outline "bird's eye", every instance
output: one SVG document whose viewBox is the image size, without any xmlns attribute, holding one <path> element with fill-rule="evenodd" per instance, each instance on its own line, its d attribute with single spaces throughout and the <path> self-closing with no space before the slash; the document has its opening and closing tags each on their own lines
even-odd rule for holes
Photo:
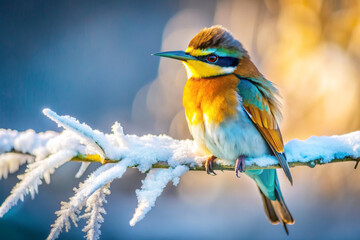
<svg viewBox="0 0 360 240">
<path fill-rule="evenodd" d="M 216 55 L 212 54 L 207 57 L 207 61 L 210 63 L 215 63 L 218 59 L 218 57 Z"/>
</svg>

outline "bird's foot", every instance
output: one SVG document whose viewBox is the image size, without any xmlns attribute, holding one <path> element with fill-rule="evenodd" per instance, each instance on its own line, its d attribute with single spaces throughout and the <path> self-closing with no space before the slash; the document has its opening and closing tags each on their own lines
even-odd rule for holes
<svg viewBox="0 0 360 240">
<path fill-rule="evenodd" d="M 235 169 L 235 173 L 238 178 L 240 178 L 239 173 L 240 172 L 244 172 L 245 170 L 245 157 L 243 156 L 239 156 L 237 160 L 236 159 Z"/>
<path fill-rule="evenodd" d="M 213 175 L 217 175 L 216 174 L 213 170 L 213 166 L 214 160 L 217 158 L 214 156 L 212 156 L 208 158 L 205 163 L 205 167 L 207 174 Z"/>
</svg>

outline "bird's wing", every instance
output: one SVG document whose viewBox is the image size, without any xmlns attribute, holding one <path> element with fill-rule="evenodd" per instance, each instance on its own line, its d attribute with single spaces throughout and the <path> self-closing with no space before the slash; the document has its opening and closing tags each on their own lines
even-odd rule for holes
<svg viewBox="0 0 360 240">
<path fill-rule="evenodd" d="M 243 107 L 259 132 L 265 140 L 272 151 L 278 160 L 286 175 L 292 185 L 292 178 L 287 161 L 284 151 L 284 146 L 283 141 L 280 130 L 277 123 L 275 118 L 270 108 L 268 100 L 265 98 L 255 84 L 253 84 L 250 80 L 238 77 L 240 78 L 240 82 L 238 86 L 238 90 L 243 102 Z"/>
</svg>

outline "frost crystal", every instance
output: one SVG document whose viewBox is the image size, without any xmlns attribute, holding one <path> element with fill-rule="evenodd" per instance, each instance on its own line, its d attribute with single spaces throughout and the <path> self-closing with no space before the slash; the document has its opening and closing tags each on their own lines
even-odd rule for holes
<svg viewBox="0 0 360 240">
<path fill-rule="evenodd" d="M 86 207 L 85 214 L 80 217 L 83 218 L 88 218 L 87 223 L 86 221 L 87 225 L 82 230 L 88 234 L 86 235 L 88 240 L 96 240 L 100 238 L 101 233 L 100 229 L 101 225 L 104 221 L 102 214 L 106 214 L 106 212 L 104 208 L 103 209 L 103 204 L 107 202 L 106 201 L 105 197 L 111 193 L 109 189 L 110 187 L 110 183 L 108 183 L 94 192 L 95 193 L 90 196 L 86 202 Z"/>
<path fill-rule="evenodd" d="M 100 188 L 109 183 L 116 178 L 121 178 L 125 172 L 127 168 L 131 163 L 131 160 L 125 159 L 119 163 L 113 164 L 107 164 L 100 167 L 86 179 L 84 183 L 80 184 L 79 188 L 75 190 L 75 195 L 70 198 L 69 202 L 63 202 L 60 210 L 56 212 L 58 217 L 53 225 L 50 233 L 47 239 L 56 239 L 64 226 L 67 232 L 70 228 L 70 219 L 72 220 L 75 226 L 77 226 L 78 216 L 82 208 L 86 203 L 90 196 Z"/>
<path fill-rule="evenodd" d="M 0 218 L 13 206 L 17 203 L 19 199 L 24 200 L 24 196 L 30 193 L 32 199 L 38 191 L 38 187 L 41 183 L 41 179 L 44 177 L 44 173 L 52 171 L 52 169 L 56 168 L 60 166 L 74 157 L 78 153 L 71 151 L 63 150 L 53 155 L 42 161 L 33 163 L 29 165 L 26 173 L 21 177 L 21 181 L 15 186 L 11 192 L 11 194 L 3 203 L 0 208 Z"/>
<path fill-rule="evenodd" d="M 83 175 L 90 164 L 90 162 L 82 162 L 80 167 L 78 171 L 75 176 L 77 178 L 79 178 Z"/>
<path fill-rule="evenodd" d="M 138 199 L 138 206 L 136 209 L 132 219 L 130 221 L 130 225 L 133 226 L 139 221 L 142 220 L 155 204 L 156 199 L 160 196 L 167 184 L 172 181 L 175 186 L 179 183 L 179 178 L 189 170 L 189 168 L 185 166 L 180 165 L 173 169 L 174 168 L 156 170 L 152 170 L 148 173 L 146 177 L 142 182 L 143 184 L 140 190 L 136 190 L 136 194 Z"/>
<path fill-rule="evenodd" d="M 34 157 L 28 155 L 16 153 L 6 153 L 1 155 L 0 156 L 0 180 L 2 177 L 6 179 L 8 175 L 8 173 L 13 173 L 17 171 L 21 165 L 27 163 L 25 162 L 30 163 L 34 161 Z"/>
</svg>

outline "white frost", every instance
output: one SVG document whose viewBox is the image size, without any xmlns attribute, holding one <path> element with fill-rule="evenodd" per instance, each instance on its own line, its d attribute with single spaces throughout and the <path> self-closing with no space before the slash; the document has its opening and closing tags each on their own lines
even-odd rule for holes
<svg viewBox="0 0 360 240">
<path fill-rule="evenodd" d="M 94 192 L 95 193 L 91 195 L 86 202 L 86 207 L 85 214 L 84 214 L 79 218 L 88 218 L 87 223 L 87 225 L 82 230 L 88 234 L 86 236 L 88 240 L 98 240 L 100 237 L 101 233 L 100 229 L 101 225 L 104 221 L 102 214 L 106 214 L 106 212 L 104 208 L 103 209 L 103 204 L 107 202 L 105 198 L 105 197 L 111 193 L 109 189 L 110 187 L 110 183 L 108 183 Z"/>
<path fill-rule="evenodd" d="M 75 176 L 77 178 L 83 177 L 82 176 L 85 172 L 87 168 L 88 168 L 91 163 L 89 162 L 82 162 L 80 167 L 78 171 Z"/>
<path fill-rule="evenodd" d="M 313 136 L 305 140 L 292 140 L 287 143 L 285 149 L 287 156 L 290 162 L 306 162 L 311 161 L 317 159 L 321 159 L 322 163 L 327 163 L 332 160 L 336 158 L 342 159 L 340 158 L 351 157 L 356 158 L 360 157 L 360 131 L 359 131 L 339 136 Z"/>
<path fill-rule="evenodd" d="M 115 164 L 107 164 L 100 167 L 85 180 L 84 183 L 80 184 L 79 188 L 75 190 L 75 195 L 71 197 L 69 202 L 63 202 L 60 210 L 55 213 L 59 216 L 58 217 L 53 225 L 50 233 L 47 239 L 56 239 L 64 226 L 67 232 L 70 228 L 70 219 L 72 220 L 75 226 L 77 226 L 78 216 L 79 213 L 82 208 L 91 195 L 100 188 L 102 187 L 116 178 L 121 178 L 125 172 L 127 168 L 131 165 L 131 161 L 129 159 L 125 159 Z"/>
<path fill-rule="evenodd" d="M 189 170 L 189 168 L 181 165 L 174 168 L 154 170 L 152 170 L 148 173 L 146 177 L 142 182 L 143 184 L 140 190 L 136 190 L 136 194 L 138 199 L 138 205 L 136 209 L 132 219 L 130 221 L 130 225 L 133 226 L 139 221 L 142 220 L 155 204 L 156 199 L 160 196 L 167 184 L 172 180 L 175 187 L 179 182 L 179 178 Z"/>
<path fill-rule="evenodd" d="M 8 173 L 13 173 L 17 171 L 21 165 L 25 164 L 26 162 L 29 163 L 33 162 L 34 158 L 34 157 L 30 155 L 15 153 L 10 153 L 5 153 L 0 155 L 0 180 L 2 177 L 6 179 L 8 175 Z"/>
<path fill-rule="evenodd" d="M 13 189 L 10 196 L 4 201 L 0 208 L 0 218 L 13 206 L 17 203 L 20 198 L 23 201 L 25 195 L 30 194 L 33 199 L 38 190 L 38 186 L 41 184 L 41 180 L 43 177 L 44 173 L 49 171 L 60 166 L 64 163 L 68 161 L 75 156 L 76 156 L 76 152 L 72 151 L 64 150 L 59 152 L 40 162 L 36 162 L 29 165 L 27 171 L 21 178 L 22 179 Z"/>
<path fill-rule="evenodd" d="M 0 180 L 2 177 L 7 178 L 8 173 L 12 173 L 18 170 L 20 166 L 26 163 L 30 163 L 34 161 L 38 161 L 44 159 L 49 155 L 49 151 L 46 147 L 46 143 L 51 139 L 59 135 L 56 132 L 48 131 L 44 133 L 40 133 L 36 134 L 34 130 L 31 129 L 20 133 L 14 130 L 10 130 L 0 129 L 0 155 L 0 176 Z M 31 154 L 32 156 L 22 154 L 22 153 Z M 13 150 L 13 153 L 6 153 Z"/>
<path fill-rule="evenodd" d="M 97 130 L 94 130 L 84 123 L 81 124 L 78 120 L 69 116 L 59 116 L 54 112 L 49 109 L 43 109 L 43 113 L 58 124 L 60 126 L 72 132 L 81 137 L 81 139 L 85 140 L 85 144 L 92 148 L 99 155 L 104 159 L 106 158 L 106 155 L 111 158 L 113 157 L 112 150 L 113 149 L 108 142 L 108 141 L 103 133 Z"/>
<path fill-rule="evenodd" d="M 341 159 L 346 157 L 359 158 L 360 156 L 360 131 L 354 132 L 338 136 L 337 135 L 331 136 L 313 136 L 305 140 L 301 140 L 295 139 L 288 142 L 285 146 L 285 152 L 289 163 L 294 162 L 311 162 L 315 160 L 320 160 L 321 163 L 327 163 L 334 159 Z M 250 166 L 254 164 L 261 167 L 278 164 L 278 161 L 274 157 L 270 156 L 264 156 L 264 157 L 249 159 L 246 160 L 246 165 Z"/>
</svg>

